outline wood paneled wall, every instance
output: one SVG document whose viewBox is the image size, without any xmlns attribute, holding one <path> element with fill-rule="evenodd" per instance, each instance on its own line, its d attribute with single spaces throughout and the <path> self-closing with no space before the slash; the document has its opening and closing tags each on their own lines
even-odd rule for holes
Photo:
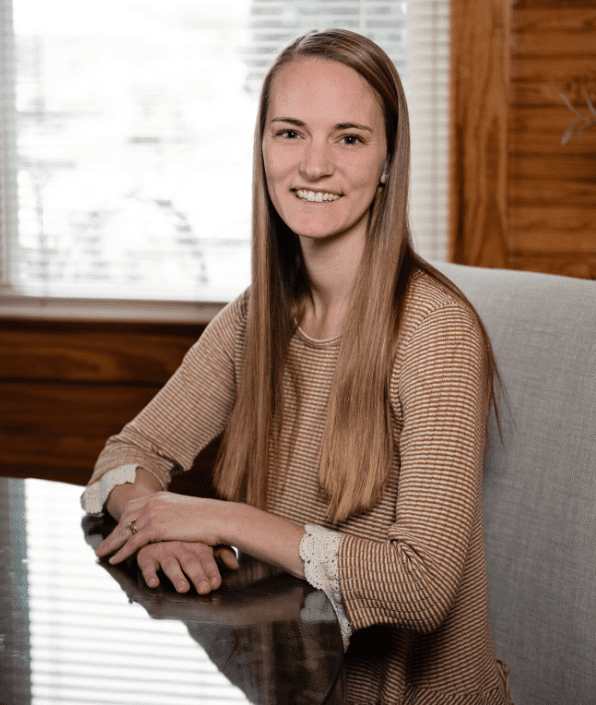
<svg viewBox="0 0 596 705">
<path fill-rule="evenodd" d="M 82 484 L 88 481 L 96 458 L 108 437 L 117 432 L 145 406 L 177 368 L 185 353 L 196 340 L 205 327 L 200 325 L 160 324 L 141 324 L 9 319 L 0 321 L 0 475 L 19 477 L 37 477 Z M 213 443 L 196 463 L 199 470 L 212 462 L 217 446 Z M 209 493 L 209 478 L 202 480 L 199 472 L 185 482 L 199 483 L 201 493 Z M 184 491 L 182 480 L 176 485 Z"/>
<path fill-rule="evenodd" d="M 509 0 L 452 0 L 452 102 L 451 256 L 454 261 L 472 265 L 532 270 L 596 279 L 596 128 L 561 145 L 564 131 L 579 118 L 566 106 L 559 94 L 562 90 L 584 115 L 590 114 L 581 89 L 585 87 L 596 103 L 596 2 L 592 0 L 519 0 L 510 5 Z"/>
</svg>

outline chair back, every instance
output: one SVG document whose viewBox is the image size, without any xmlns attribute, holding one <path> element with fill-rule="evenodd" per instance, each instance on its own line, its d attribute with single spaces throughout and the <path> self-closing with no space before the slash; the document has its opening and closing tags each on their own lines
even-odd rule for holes
<svg viewBox="0 0 596 705">
<path fill-rule="evenodd" d="M 493 422 L 483 484 L 484 520 L 489 582 L 489 611 L 498 654 L 509 663 L 512 695 L 516 705 L 594 705 L 596 701 L 596 282 L 527 272 L 484 269 L 441 263 L 432 263 L 463 291 L 480 315 L 488 331 L 510 404 L 502 403 L 503 444 Z"/>
</svg>

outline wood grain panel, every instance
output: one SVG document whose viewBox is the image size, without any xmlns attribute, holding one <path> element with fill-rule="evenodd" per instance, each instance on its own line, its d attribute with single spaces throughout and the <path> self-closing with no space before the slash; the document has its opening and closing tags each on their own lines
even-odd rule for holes
<svg viewBox="0 0 596 705">
<path fill-rule="evenodd" d="M 0 347 L 0 378 L 32 379 L 146 383 L 160 386 L 172 375 L 186 352 L 199 336 L 165 335 L 156 333 L 94 329 L 77 328 L 69 324 L 65 330 L 57 330 L 5 327 L 5 322 L 0 322 L 0 333 L 2 340 Z"/>
<path fill-rule="evenodd" d="M 551 255 L 570 253 L 581 254 L 590 253 L 596 255 L 596 209 L 565 206 L 545 206 L 538 208 L 531 206 L 510 206 L 511 227 L 509 241 L 512 250 L 540 254 L 547 253 Z"/>
<path fill-rule="evenodd" d="M 17 384 L 2 382 L 0 386 L 0 413 L 3 419 L 18 419 L 24 423 L 36 424 L 51 420 L 51 423 L 88 425 L 93 426 L 104 424 L 118 428 L 123 420 L 129 420 L 158 392 L 158 387 L 146 387 L 107 385 L 55 383 L 36 382 Z"/>
<path fill-rule="evenodd" d="M 534 2 L 531 7 L 520 8 L 519 3 L 515 6 L 512 15 L 513 52 L 519 48 L 516 44 L 517 35 L 524 36 L 534 36 L 541 33 L 560 32 L 573 33 L 575 39 L 575 33 L 596 33 L 596 7 L 593 2 L 591 7 L 564 6 L 558 3 L 556 7 L 536 7 Z M 592 45 L 590 51 L 594 51 Z"/>
<path fill-rule="evenodd" d="M 594 152 L 596 155 L 596 128 L 593 135 L 587 134 L 581 139 L 573 138 L 564 145 L 561 144 L 561 138 L 567 128 L 575 122 L 572 118 L 562 129 L 556 126 L 552 131 L 546 131 L 522 129 L 518 130 L 512 129 L 509 133 L 510 153 L 527 152 L 537 156 L 541 154 L 551 154 L 557 157 L 564 157 L 568 155 L 583 155 L 593 147 Z"/>
<path fill-rule="evenodd" d="M 537 208 L 546 205 L 550 205 L 555 202 L 587 207 L 593 207 L 596 197 L 596 186 L 591 180 L 553 179 L 546 179 L 542 178 L 520 179 L 510 179 L 508 186 L 508 200 L 510 205 L 521 204 L 534 204 Z"/>
<path fill-rule="evenodd" d="M 0 432 L 1 462 L 33 463 L 40 462 L 77 467 L 92 465 L 108 436 L 117 432 L 143 408 L 156 393 L 156 389 L 146 388 L 88 385 L 48 384 L 31 382 L 26 384 L 0 383 Z"/>
<path fill-rule="evenodd" d="M 548 10 L 560 10 L 562 11 L 583 9 L 589 11 L 594 10 L 594 0 L 514 0 L 514 8 L 516 11 L 537 10 L 543 9 Z"/>
<path fill-rule="evenodd" d="M 593 208 L 596 201 L 596 130 L 561 145 L 565 130 L 579 119 L 563 102 L 561 91 L 587 116 L 588 111 L 582 91 L 585 87 L 596 101 L 596 3 L 592 0 L 526 0 L 472 3 L 467 0 L 452 0 L 452 106 L 451 259 L 461 263 L 520 268 L 586 277 L 594 275 L 593 255 L 596 227 Z M 486 75 L 487 65 L 495 72 L 491 78 Z M 490 56 L 500 65 L 490 65 Z M 497 83 L 504 90 L 492 90 Z"/>
<path fill-rule="evenodd" d="M 555 54 L 563 54 L 569 57 L 584 57 L 594 51 L 594 34 L 585 33 L 556 32 L 542 32 L 536 35 L 520 34 L 516 35 L 513 44 L 512 58 L 522 60 L 529 56 L 537 57 L 542 56 L 551 56 Z"/>
<path fill-rule="evenodd" d="M 108 437 L 116 433 L 150 401 L 157 390 L 132 387 L 33 383 L 19 384 L 2 383 L 0 389 L 0 475 L 18 477 L 38 477 L 86 485 L 96 460 Z M 213 496 L 212 469 L 219 445 L 218 438 L 199 455 L 192 471 L 176 478 L 172 485 L 173 491 L 204 496 Z"/>
<path fill-rule="evenodd" d="M 545 154 L 525 153 L 521 151 L 514 151 L 509 158 L 509 174 L 511 179 L 535 179 L 559 181 L 567 180 L 591 182 L 596 189 L 596 157 L 592 154 Z"/>
<path fill-rule="evenodd" d="M 596 148 L 596 129 L 586 132 L 582 139 L 573 138 L 565 145 L 561 146 L 561 139 L 565 130 L 580 119 L 560 100 L 560 105 L 553 107 L 544 105 L 538 110 L 535 105 L 530 107 L 515 105 L 510 122 L 510 136 L 527 139 L 537 138 L 549 140 L 544 145 L 546 149 L 551 150 L 560 147 L 566 150 L 579 148 L 584 154 Z M 584 106 L 583 112 L 586 116 L 589 112 Z M 582 111 L 581 103 L 577 107 Z"/>
<path fill-rule="evenodd" d="M 585 116 L 589 112 L 583 92 L 586 88 L 593 104 L 596 104 L 596 78 L 582 76 L 575 78 L 568 78 L 564 81 L 558 82 L 551 78 L 528 78 L 512 80 L 511 106 L 524 108 L 526 106 L 530 106 L 537 112 L 536 108 L 555 108 L 560 110 L 565 109 L 573 117 L 574 115 L 565 104 L 561 96 L 562 92 Z"/>
<path fill-rule="evenodd" d="M 96 458 L 108 437 L 117 432 L 145 406 L 174 371 L 186 351 L 198 338 L 203 326 L 172 324 L 127 324 L 84 321 L 39 321 L 11 319 L 0 321 L 0 475 L 47 478 L 82 484 L 87 482 Z M 204 470 L 213 464 L 213 452 L 197 462 Z"/>
<path fill-rule="evenodd" d="M 587 83 L 596 81 L 596 67 L 592 56 L 593 50 L 591 54 L 577 55 L 566 55 L 540 56 L 536 57 L 530 56 L 525 56 L 511 62 L 511 81 L 532 80 L 548 84 L 552 83 L 565 91 L 577 81 Z"/>
<path fill-rule="evenodd" d="M 510 5 L 502 0 L 489 0 L 479 3 L 474 0 L 461 0 L 452 3 L 451 22 L 451 85 L 452 107 L 451 125 L 450 232 L 450 258 L 455 262 L 480 266 L 505 267 L 507 262 L 507 128 L 510 86 Z"/>
<path fill-rule="evenodd" d="M 511 253 L 509 266 L 513 269 L 528 271 L 543 272 L 573 277 L 596 280 L 596 256 L 583 256 L 579 257 L 573 253 L 565 254 L 556 253 L 552 254 L 535 255 L 524 253 Z M 596 284 L 595 286 L 595 297 L 596 295 Z"/>
</svg>

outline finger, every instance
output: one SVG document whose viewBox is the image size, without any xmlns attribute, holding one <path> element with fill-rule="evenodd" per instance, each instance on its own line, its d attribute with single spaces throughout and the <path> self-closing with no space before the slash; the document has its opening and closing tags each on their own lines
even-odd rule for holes
<svg viewBox="0 0 596 705">
<path fill-rule="evenodd" d="M 130 536 L 117 552 L 113 556 L 108 559 L 110 564 L 114 565 L 123 561 L 135 553 L 144 546 L 151 542 L 144 532 L 139 531 L 135 534 Z"/>
<path fill-rule="evenodd" d="M 125 542 L 126 538 L 120 535 L 119 526 L 117 526 L 98 546 L 95 552 L 98 557 L 105 557 L 122 546 Z M 127 531 L 130 535 L 130 530 Z"/>
<path fill-rule="evenodd" d="M 177 591 L 181 593 L 187 592 L 190 588 L 190 585 L 183 572 L 178 558 L 169 555 L 161 561 L 161 567 L 164 573 L 169 579 Z"/>
<path fill-rule="evenodd" d="M 159 586 L 159 579 L 157 573 L 159 566 L 153 557 L 144 557 L 142 551 L 140 551 L 137 556 L 137 562 L 140 568 L 146 583 L 149 587 L 153 588 Z"/>
<path fill-rule="evenodd" d="M 229 547 L 220 547 L 213 552 L 228 568 L 233 569 L 239 569 L 239 564 L 236 555 L 233 549 Z"/>
<path fill-rule="evenodd" d="M 133 535 L 128 515 L 122 517 L 117 525 L 109 535 L 101 542 L 96 550 L 96 554 L 99 557 L 104 557 L 122 547 Z"/>
<path fill-rule="evenodd" d="M 221 577 L 211 551 L 207 546 L 203 548 L 207 550 L 200 550 L 199 556 L 190 551 L 186 551 L 180 558 L 180 563 L 184 572 L 192 582 L 199 594 L 207 594 L 212 590 L 220 587 L 221 583 Z"/>
</svg>

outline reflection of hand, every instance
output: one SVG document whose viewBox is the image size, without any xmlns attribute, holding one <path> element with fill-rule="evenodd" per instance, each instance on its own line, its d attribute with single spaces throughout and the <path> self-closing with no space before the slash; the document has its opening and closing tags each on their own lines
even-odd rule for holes
<svg viewBox="0 0 596 705">
<path fill-rule="evenodd" d="M 220 540 L 218 533 L 220 510 L 226 503 L 222 501 L 180 495 L 167 492 L 159 492 L 151 495 L 129 501 L 116 527 L 108 537 L 101 543 L 96 552 L 99 557 L 104 557 L 117 550 L 116 554 L 109 559 L 112 564 L 120 562 L 135 553 L 145 545 L 165 541 L 188 542 L 200 542 L 209 546 L 216 546 L 224 542 Z M 131 533 L 131 523 L 136 529 L 136 533 Z"/>
<path fill-rule="evenodd" d="M 278 621 L 292 621 L 299 618 L 305 595 L 314 590 L 307 584 L 283 573 L 273 572 L 271 568 L 241 553 L 239 557 L 240 570 L 229 572 L 225 565 L 221 568 L 224 582 L 221 589 L 206 595 L 175 594 L 164 580 L 156 589 L 147 587 L 132 559 L 115 566 L 102 559 L 98 564 L 115 579 L 126 593 L 129 601 L 142 605 L 153 619 L 175 619 L 187 622 L 207 623 L 240 627 L 263 623 L 267 624 Z"/>
<path fill-rule="evenodd" d="M 141 570 L 146 583 L 150 587 L 155 587 L 160 583 L 156 572 L 161 569 L 170 580 L 178 592 L 188 592 L 191 582 L 199 594 L 206 594 L 221 586 L 221 576 L 215 560 L 217 556 L 228 568 L 237 569 L 238 565 L 234 551 L 229 547 L 224 546 L 213 548 L 202 543 L 191 542 L 168 541 L 144 545 L 137 554 L 137 562 Z"/>
</svg>

